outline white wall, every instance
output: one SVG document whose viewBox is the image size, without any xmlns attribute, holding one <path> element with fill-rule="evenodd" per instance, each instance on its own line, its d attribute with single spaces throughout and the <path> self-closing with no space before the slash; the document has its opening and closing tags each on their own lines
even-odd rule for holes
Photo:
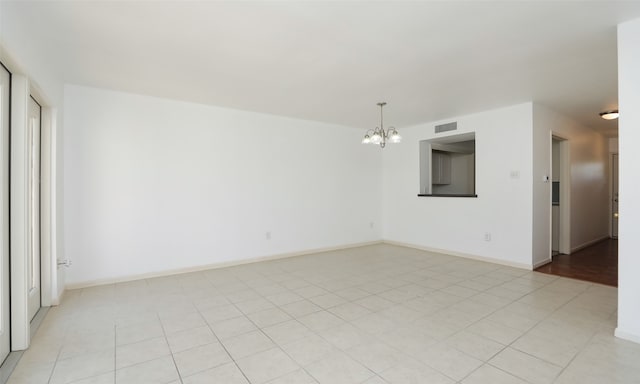
<svg viewBox="0 0 640 384">
<path fill-rule="evenodd" d="M 620 337 L 640 342 L 640 273 L 640 258 L 638 254 L 640 247 L 640 238 L 637 233 L 640 226 L 640 167 L 640 152 L 637 148 L 640 143 L 640 111 L 638 107 L 640 103 L 640 49 L 640 19 L 621 24 L 618 28 L 618 67 L 619 85 L 618 89 L 620 117 L 619 122 L 619 182 L 620 210 L 619 229 L 618 326 L 615 334 Z"/>
<path fill-rule="evenodd" d="M 66 205 L 65 226 L 67 254 L 74 262 L 67 275 L 67 284 L 76 285 L 227 262 L 235 262 L 252 258 L 376 241 L 381 238 L 381 149 L 360 144 L 363 131 L 352 128 L 76 86 L 66 86 L 65 173 Z M 271 232 L 272 240 L 266 240 L 266 232 Z"/>
<path fill-rule="evenodd" d="M 388 145 L 383 154 L 384 240 L 489 259 L 507 264 L 530 267 L 532 259 L 531 241 L 532 225 L 532 145 L 531 141 L 532 119 L 532 103 L 527 103 L 466 116 L 457 117 L 438 122 L 428 123 L 402 129 L 403 142 L 399 145 Z M 476 198 L 432 197 L 418 197 L 420 185 L 419 160 L 419 141 L 475 131 L 476 147 Z M 458 121 L 458 131 L 434 134 L 434 125 Z M 491 241 L 484 241 L 485 232 L 491 233 Z"/>
<path fill-rule="evenodd" d="M 551 176 L 551 139 L 552 133 L 569 141 L 570 196 L 569 204 L 571 213 L 570 224 L 570 249 L 575 250 L 607 237 L 609 233 L 609 176 L 608 139 L 594 130 L 583 126 L 543 106 L 534 103 L 533 124 L 533 166 L 534 170 L 533 181 L 533 216 L 534 220 L 533 237 L 533 256 L 535 265 L 550 258 L 548 244 L 551 228 L 550 208 L 551 204 L 551 183 L 545 183 L 542 178 L 546 175 Z"/>
</svg>

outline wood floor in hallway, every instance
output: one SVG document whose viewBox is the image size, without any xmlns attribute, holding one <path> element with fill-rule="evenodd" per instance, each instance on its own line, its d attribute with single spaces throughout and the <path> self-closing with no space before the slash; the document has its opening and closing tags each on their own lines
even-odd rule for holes
<svg viewBox="0 0 640 384">
<path fill-rule="evenodd" d="M 618 287 L 618 243 L 617 239 L 607 239 L 571 254 L 572 255 L 560 254 L 552 257 L 552 262 L 534 270 L 543 273 L 566 277 Z"/>
</svg>

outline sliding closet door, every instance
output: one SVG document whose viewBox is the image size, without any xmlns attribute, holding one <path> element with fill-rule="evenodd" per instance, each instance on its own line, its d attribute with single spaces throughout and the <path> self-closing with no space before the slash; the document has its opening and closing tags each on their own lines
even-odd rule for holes
<svg viewBox="0 0 640 384">
<path fill-rule="evenodd" d="M 27 135 L 28 157 L 27 163 L 28 175 L 28 193 L 27 210 L 29 219 L 28 230 L 27 258 L 28 288 L 28 311 L 29 321 L 33 318 L 41 306 L 40 255 L 40 157 L 41 107 L 32 97 L 29 100 Z"/>
<path fill-rule="evenodd" d="M 9 269 L 9 157 L 9 127 L 10 121 L 9 117 L 10 105 L 10 74 L 0 63 L 0 260 L 0 355 L 0 363 L 5 359 L 10 350 L 10 292 Z"/>
</svg>

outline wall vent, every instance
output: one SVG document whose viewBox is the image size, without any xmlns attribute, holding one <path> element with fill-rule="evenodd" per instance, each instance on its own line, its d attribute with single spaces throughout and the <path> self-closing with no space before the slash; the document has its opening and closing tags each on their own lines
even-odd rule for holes
<svg viewBox="0 0 640 384">
<path fill-rule="evenodd" d="M 457 122 L 450 122 L 452 123 L 448 123 L 435 126 L 435 133 L 438 133 L 450 131 L 457 130 Z"/>
</svg>

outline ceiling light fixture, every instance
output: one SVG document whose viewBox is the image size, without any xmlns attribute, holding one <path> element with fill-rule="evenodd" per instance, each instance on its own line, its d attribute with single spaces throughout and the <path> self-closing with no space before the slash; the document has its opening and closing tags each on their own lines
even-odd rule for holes
<svg viewBox="0 0 640 384">
<path fill-rule="evenodd" d="M 380 107 L 380 126 L 375 128 L 374 130 L 368 130 L 365 135 L 362 141 L 362 144 L 375 144 L 380 145 L 381 149 L 385 147 L 387 141 L 390 141 L 392 143 L 401 143 L 401 137 L 397 131 L 394 127 L 390 127 L 385 131 L 383 124 L 383 107 L 388 103 L 384 102 L 380 102 L 376 104 Z"/>
<path fill-rule="evenodd" d="M 609 111 L 602 112 L 598 115 L 601 117 L 606 120 L 613 120 L 618 118 L 619 116 L 619 111 L 617 110 L 613 110 Z"/>
</svg>

